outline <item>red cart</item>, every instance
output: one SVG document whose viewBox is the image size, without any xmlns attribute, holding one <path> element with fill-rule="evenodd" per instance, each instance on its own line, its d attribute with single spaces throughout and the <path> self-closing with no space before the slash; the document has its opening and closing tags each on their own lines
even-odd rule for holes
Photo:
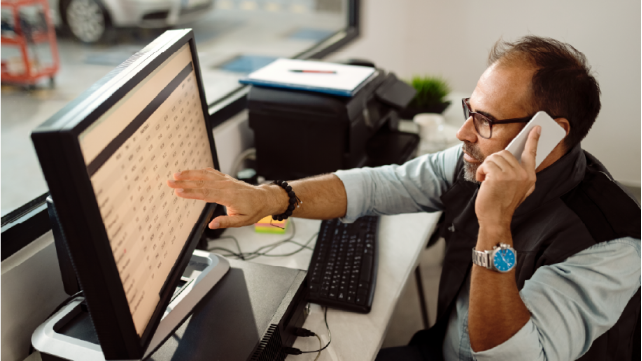
<svg viewBox="0 0 642 361">
<path fill-rule="evenodd" d="M 2 83 L 10 83 L 33 86 L 41 79 L 48 77 L 53 87 L 54 77 L 59 69 L 59 58 L 55 30 L 50 17 L 49 8 L 47 0 L 2 0 L 1 3 L 3 15 L 1 40 L 3 48 L 7 46 L 17 47 L 20 55 L 12 58 L 2 59 L 1 76 Z M 50 51 L 50 58 L 48 62 L 43 62 L 38 58 L 36 46 L 48 43 Z M 35 14 L 39 15 L 35 21 L 26 18 L 28 14 Z M 10 17 L 6 17 L 7 12 L 10 12 Z M 3 56 L 8 51 L 2 50 Z"/>
</svg>

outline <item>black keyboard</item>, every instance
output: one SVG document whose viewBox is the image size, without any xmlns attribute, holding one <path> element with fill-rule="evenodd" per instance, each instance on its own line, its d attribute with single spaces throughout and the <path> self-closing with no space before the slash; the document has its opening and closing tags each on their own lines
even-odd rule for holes
<svg viewBox="0 0 642 361">
<path fill-rule="evenodd" d="M 338 219 L 328 220 L 322 222 L 308 271 L 309 301 L 315 303 L 339 309 L 363 313 L 370 312 L 375 289 L 377 268 L 377 237 L 379 217 L 375 216 L 367 216 L 360 218 L 352 224 L 343 224 Z"/>
</svg>

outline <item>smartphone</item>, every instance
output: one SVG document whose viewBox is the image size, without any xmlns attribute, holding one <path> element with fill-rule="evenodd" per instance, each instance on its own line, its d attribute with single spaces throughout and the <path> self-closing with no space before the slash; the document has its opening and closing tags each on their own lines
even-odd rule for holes
<svg viewBox="0 0 642 361">
<path fill-rule="evenodd" d="M 533 117 L 516 137 L 510 143 L 505 149 L 515 156 L 517 160 L 521 162 L 521 157 L 525 147 L 529 132 L 538 124 L 541 128 L 541 133 L 537 148 L 536 159 L 536 169 L 541 163 L 559 143 L 566 135 L 566 131 L 552 118 L 545 111 L 538 111 Z"/>
</svg>

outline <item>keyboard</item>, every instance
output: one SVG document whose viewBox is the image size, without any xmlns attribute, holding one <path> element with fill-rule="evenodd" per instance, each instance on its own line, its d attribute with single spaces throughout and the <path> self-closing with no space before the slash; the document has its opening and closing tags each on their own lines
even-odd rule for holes
<svg viewBox="0 0 642 361">
<path fill-rule="evenodd" d="M 377 236 L 379 217 L 375 216 L 368 216 L 360 218 L 352 224 L 344 224 L 337 219 L 322 221 L 307 275 L 309 292 L 308 300 L 313 303 L 344 310 L 363 313 L 370 312 L 375 289 L 377 268 Z"/>
</svg>

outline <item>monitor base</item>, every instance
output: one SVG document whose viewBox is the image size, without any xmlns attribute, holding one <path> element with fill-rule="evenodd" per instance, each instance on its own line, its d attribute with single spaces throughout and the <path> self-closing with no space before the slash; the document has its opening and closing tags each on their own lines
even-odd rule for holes
<svg viewBox="0 0 642 361">
<path fill-rule="evenodd" d="M 105 361 L 104 356 L 84 301 L 84 297 L 79 296 L 65 306 L 37 328 L 32 335 L 32 343 L 35 349 L 41 352 L 42 361 L 74 360 L 91 361 Z M 229 262 L 223 257 L 203 251 L 195 250 L 182 278 L 180 286 L 176 291 L 145 353 L 145 358 L 152 354 L 181 324 L 190 314 L 192 310 L 198 303 L 228 271 L 230 267 Z"/>
</svg>

